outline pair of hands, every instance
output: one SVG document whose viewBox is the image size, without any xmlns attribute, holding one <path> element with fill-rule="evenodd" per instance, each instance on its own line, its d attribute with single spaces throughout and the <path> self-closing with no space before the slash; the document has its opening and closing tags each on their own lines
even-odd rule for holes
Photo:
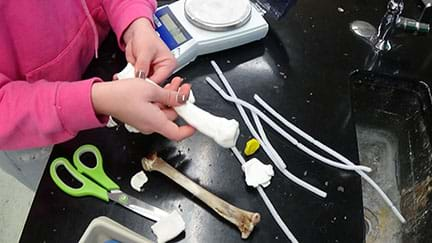
<svg viewBox="0 0 432 243">
<path fill-rule="evenodd" d="M 150 21 L 144 18 L 139 18 L 132 23 L 124 33 L 123 38 L 126 45 L 125 51 L 127 61 L 134 65 L 136 73 L 139 73 L 141 78 L 128 79 L 111 82 L 107 82 L 95 83 L 92 88 L 92 97 L 93 105 L 97 114 L 110 115 L 120 120 L 125 123 L 129 124 L 146 134 L 156 132 L 172 140 L 181 140 L 192 135 L 196 130 L 189 125 L 179 126 L 173 122 L 177 117 L 177 114 L 172 107 L 180 105 L 186 102 L 190 91 L 190 84 L 185 84 L 181 85 L 182 79 L 178 77 L 175 78 L 163 88 L 141 79 L 146 77 L 158 84 L 162 83 L 165 79 L 169 77 L 176 66 L 175 59 L 167 47 L 156 33 Z"/>
</svg>

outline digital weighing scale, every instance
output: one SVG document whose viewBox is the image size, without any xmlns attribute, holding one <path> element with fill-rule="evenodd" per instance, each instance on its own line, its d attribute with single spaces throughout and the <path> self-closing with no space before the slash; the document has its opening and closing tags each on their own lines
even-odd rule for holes
<svg viewBox="0 0 432 243">
<path fill-rule="evenodd" d="M 157 31 L 162 39 L 170 49 L 177 61 L 177 67 L 176 71 L 193 61 L 197 56 L 227 49 L 242 45 L 265 37 L 268 31 L 268 24 L 258 11 L 252 5 L 248 0 L 180 0 L 173 3 L 161 7 L 155 12 L 154 21 Z"/>
</svg>

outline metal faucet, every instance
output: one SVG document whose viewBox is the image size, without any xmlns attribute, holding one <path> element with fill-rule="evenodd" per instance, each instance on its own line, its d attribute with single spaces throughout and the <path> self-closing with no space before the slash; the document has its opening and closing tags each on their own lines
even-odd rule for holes
<svg viewBox="0 0 432 243">
<path fill-rule="evenodd" d="M 404 6 L 403 0 L 390 0 L 387 5 L 387 10 L 383 17 L 377 31 L 374 26 L 367 22 L 358 20 L 352 22 L 350 26 L 353 33 L 368 43 L 373 47 L 376 52 L 385 51 L 390 51 L 392 47 L 390 40 L 392 35 L 396 29 L 402 29 L 406 31 L 416 32 L 421 33 L 428 33 L 430 29 L 429 24 L 421 23 L 413 19 L 407 18 L 401 16 Z"/>
<path fill-rule="evenodd" d="M 378 28 L 378 32 L 376 37 L 376 41 L 375 48 L 382 51 L 385 50 L 387 51 L 391 49 L 391 44 L 389 40 L 394 31 L 396 26 L 404 7 L 404 3 L 403 0 L 389 0 L 387 7 L 387 11 L 381 20 L 381 22 Z"/>
</svg>

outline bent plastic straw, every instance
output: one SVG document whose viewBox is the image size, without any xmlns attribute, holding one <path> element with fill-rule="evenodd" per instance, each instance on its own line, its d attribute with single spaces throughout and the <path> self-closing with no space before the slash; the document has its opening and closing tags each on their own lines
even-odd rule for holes
<svg viewBox="0 0 432 243">
<path fill-rule="evenodd" d="M 253 127 L 245 111 L 241 105 L 236 105 L 242 117 L 251 133 L 262 145 L 263 149 L 269 157 L 275 164 L 277 168 L 282 174 L 295 183 L 321 197 L 325 198 L 327 195 L 327 193 L 313 186 L 297 177 L 286 169 L 286 165 L 284 164 L 282 159 L 278 160 L 274 158 L 274 156 L 266 145 L 261 139 Z M 218 69 L 224 84 L 227 86 L 227 90 L 235 96 L 235 94 L 228 82 L 221 72 L 216 63 L 212 61 L 212 65 L 214 63 L 214 67 Z"/>
<path fill-rule="evenodd" d="M 217 64 L 213 61 L 210 62 L 219 76 L 229 92 L 234 95 L 233 97 L 229 96 L 210 78 L 206 79 L 210 85 L 224 97 L 225 99 L 235 103 L 233 100 L 226 99 L 229 98 L 227 97 L 236 99 L 240 102 L 235 104 L 240 111 L 242 102 L 248 104 L 253 107 L 258 115 L 262 114 L 265 117 L 261 117 L 266 123 L 270 125 L 265 118 L 266 116 L 259 110 L 254 107 L 248 103 L 244 101 L 237 99 L 234 92 L 220 69 Z M 355 171 L 375 189 L 383 199 L 386 204 L 390 207 L 392 211 L 400 221 L 400 222 L 405 223 L 406 221 L 405 219 L 388 197 L 376 183 L 365 173 L 359 169 Z M 355 166 L 356 165 L 341 155 L 340 155 L 335 158 L 342 159 L 343 164 L 344 163 L 348 165 Z M 313 138 L 308 135 L 299 129 L 294 130 L 301 133 L 300 134 L 304 133 L 306 135 L 313 139 Z M 269 119 L 270 123 L 274 123 L 273 121 Z M 320 142 L 315 140 L 318 144 Z M 242 109 L 244 114 L 245 114 L 244 110 Z M 285 120 L 282 116 L 279 116 Z M 287 139 L 289 137 L 284 137 Z M 284 131 L 283 129 L 280 130 Z"/>
<path fill-rule="evenodd" d="M 218 91 L 223 98 L 227 100 L 242 106 L 248 109 L 253 113 L 255 113 L 268 124 L 272 128 L 298 148 L 314 158 L 322 162 L 337 168 L 348 170 L 353 170 L 351 171 L 360 170 L 368 172 L 372 170 L 366 166 L 352 164 L 348 165 L 333 161 L 322 156 L 311 150 L 302 144 L 296 139 L 290 135 L 274 122 L 266 115 L 254 106 L 238 98 L 233 97 L 226 94 L 210 77 L 206 77 L 207 82 L 217 91 Z"/>
<path fill-rule="evenodd" d="M 291 123 L 278 113 L 269 105 L 255 93 L 254 97 L 257 102 L 267 111 L 275 117 L 285 125 L 296 133 L 304 138 L 319 148 L 333 156 L 338 159 L 342 162 L 348 165 L 354 165 L 354 163 L 349 160 L 345 157 L 327 146 L 316 140 L 312 137 Z M 363 171 L 357 170 L 355 171 L 364 179 L 377 191 L 400 221 L 400 222 L 405 223 L 406 221 L 402 214 L 401 214 L 388 197 L 376 183 L 366 174 Z"/>
</svg>

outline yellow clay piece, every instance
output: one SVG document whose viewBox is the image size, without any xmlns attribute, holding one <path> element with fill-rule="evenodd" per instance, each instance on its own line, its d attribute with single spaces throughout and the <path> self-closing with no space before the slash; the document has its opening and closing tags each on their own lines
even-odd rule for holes
<svg viewBox="0 0 432 243">
<path fill-rule="evenodd" d="M 252 155 L 253 154 L 259 149 L 260 145 L 259 141 L 254 138 L 252 138 L 247 142 L 245 147 L 244 150 L 244 154 L 248 156 Z"/>
</svg>

